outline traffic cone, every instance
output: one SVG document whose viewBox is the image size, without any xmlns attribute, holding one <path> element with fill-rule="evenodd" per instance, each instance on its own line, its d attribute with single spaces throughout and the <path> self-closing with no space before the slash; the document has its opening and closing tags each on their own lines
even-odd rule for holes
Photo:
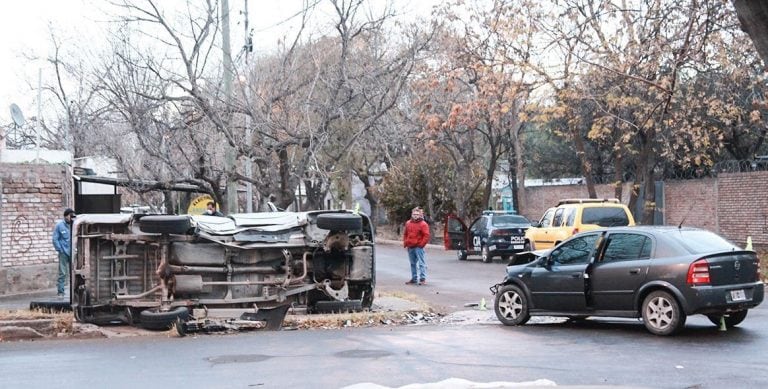
<svg viewBox="0 0 768 389">
<path fill-rule="evenodd" d="M 753 248 L 751 236 L 748 236 L 746 245 L 745 250 L 753 250 Z"/>
<path fill-rule="evenodd" d="M 720 321 L 719 331 L 725 332 L 727 329 L 725 321 L 725 316 L 721 316 Z"/>
<path fill-rule="evenodd" d="M 478 310 L 487 310 L 486 303 L 486 302 L 485 298 L 481 298 L 481 299 Z"/>
</svg>

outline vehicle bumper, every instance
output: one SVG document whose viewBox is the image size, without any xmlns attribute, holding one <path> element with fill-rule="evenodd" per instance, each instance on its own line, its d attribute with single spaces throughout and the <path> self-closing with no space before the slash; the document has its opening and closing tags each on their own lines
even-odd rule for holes
<svg viewBox="0 0 768 389">
<path fill-rule="evenodd" d="M 489 253 L 494 256 L 509 255 L 525 251 L 524 247 L 524 243 L 514 244 L 505 243 L 501 244 L 497 243 L 490 243 L 488 249 L 489 247 Z"/>
<path fill-rule="evenodd" d="M 755 283 L 736 284 L 721 286 L 698 286 L 690 288 L 690 295 L 686 297 L 688 301 L 687 314 L 698 314 L 717 313 L 739 311 L 752 308 L 760 304 L 764 300 L 765 286 L 762 282 L 753 282 Z M 742 294 L 738 291 L 743 291 L 743 299 L 734 299 Z"/>
</svg>

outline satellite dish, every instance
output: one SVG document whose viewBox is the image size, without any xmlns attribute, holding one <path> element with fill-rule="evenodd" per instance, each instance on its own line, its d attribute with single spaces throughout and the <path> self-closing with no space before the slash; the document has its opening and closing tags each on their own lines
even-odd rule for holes
<svg viewBox="0 0 768 389">
<path fill-rule="evenodd" d="M 15 124 L 20 127 L 24 125 L 25 123 L 25 119 L 23 114 L 20 108 L 14 103 L 13 102 L 10 106 L 10 110 L 11 116 Z"/>
</svg>

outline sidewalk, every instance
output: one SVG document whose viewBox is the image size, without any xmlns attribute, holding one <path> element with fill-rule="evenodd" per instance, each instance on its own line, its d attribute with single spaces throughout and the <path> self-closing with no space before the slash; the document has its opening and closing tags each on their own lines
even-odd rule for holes
<svg viewBox="0 0 768 389">
<path fill-rule="evenodd" d="M 32 301 L 45 301 L 49 300 L 56 301 L 69 301 L 69 296 L 66 296 L 62 299 L 57 298 L 56 293 L 57 292 L 55 288 L 32 291 L 10 295 L 0 295 L 0 309 L 6 310 L 29 309 L 30 303 Z"/>
</svg>

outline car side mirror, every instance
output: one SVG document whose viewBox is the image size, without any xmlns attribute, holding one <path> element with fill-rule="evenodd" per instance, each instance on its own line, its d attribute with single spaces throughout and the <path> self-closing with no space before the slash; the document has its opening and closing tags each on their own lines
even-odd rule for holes
<svg viewBox="0 0 768 389">
<path fill-rule="evenodd" d="M 537 228 L 541 227 L 541 223 L 537 222 L 532 222 L 531 225 L 532 227 L 536 227 Z"/>
</svg>

